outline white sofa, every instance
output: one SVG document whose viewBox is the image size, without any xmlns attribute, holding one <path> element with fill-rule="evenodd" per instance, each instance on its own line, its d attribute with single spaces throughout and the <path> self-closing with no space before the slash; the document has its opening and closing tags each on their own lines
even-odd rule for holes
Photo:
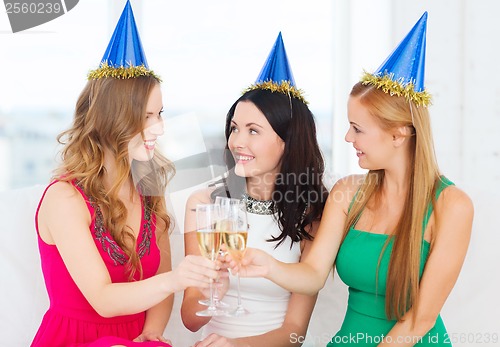
<svg viewBox="0 0 500 347">
<path fill-rule="evenodd" d="M 36 207 L 43 190 L 44 186 L 34 186 L 21 189 L 0 192 L 0 277 L 2 282 L 0 300 L 0 346 L 11 347 L 24 347 L 29 345 L 48 305 L 48 301 L 41 272 L 34 221 Z M 498 269 L 500 264 L 500 234 L 490 222 L 498 212 L 499 193 L 486 192 L 471 195 L 477 208 L 472 241 L 465 265 L 457 284 L 443 309 L 442 314 L 452 339 L 457 341 L 454 346 L 499 346 L 491 341 L 494 333 L 500 338 L 500 320 L 498 311 L 500 307 L 500 273 Z M 312 347 L 324 346 L 340 326 L 345 311 L 347 292 L 345 287 L 337 277 L 333 282 L 330 277 L 325 288 L 321 292 L 311 322 L 305 346 Z M 198 338 L 199 334 L 189 332 L 182 324 L 179 311 L 182 296 L 178 293 L 175 300 L 174 309 L 165 335 L 172 340 L 175 347 L 190 347 Z M 179 231 L 186 194 L 172 194 L 172 210 L 178 222 L 177 227 L 171 236 L 174 267 L 183 255 L 183 237 Z M 487 334 L 491 334 L 489 344 Z"/>
</svg>

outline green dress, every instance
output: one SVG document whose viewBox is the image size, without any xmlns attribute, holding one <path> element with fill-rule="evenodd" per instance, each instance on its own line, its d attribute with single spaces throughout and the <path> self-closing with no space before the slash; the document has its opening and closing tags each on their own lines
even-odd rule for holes
<svg viewBox="0 0 500 347">
<path fill-rule="evenodd" d="M 378 293 L 376 286 L 376 275 L 380 254 L 388 236 L 384 234 L 379 234 L 358 230 L 351 227 L 339 250 L 336 261 L 337 270 L 341 279 L 349 288 L 349 295 L 347 311 L 341 328 L 331 340 L 327 346 L 377 346 L 392 328 L 397 321 L 387 319 L 385 311 L 385 300 L 386 282 L 390 256 L 392 250 L 393 240 L 390 241 L 380 261 L 378 284 Z M 416 341 L 416 346 L 451 346 L 446 329 L 439 315 L 434 326 L 420 341 Z M 420 272 L 421 277 L 430 249 L 430 245 L 427 241 L 423 240 L 422 254 Z M 441 182 L 436 192 L 436 199 L 445 187 L 454 184 L 442 176 Z M 425 230 L 432 211 L 432 205 L 430 205 L 423 223 L 423 230 Z"/>
</svg>

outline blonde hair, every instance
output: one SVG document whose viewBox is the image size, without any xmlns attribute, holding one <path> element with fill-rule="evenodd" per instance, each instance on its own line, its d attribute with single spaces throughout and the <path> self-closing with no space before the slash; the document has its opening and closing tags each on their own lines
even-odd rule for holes
<svg viewBox="0 0 500 347">
<path fill-rule="evenodd" d="M 410 157 L 407 181 L 409 186 L 402 213 L 393 236 L 387 240 L 380 255 L 379 262 L 390 240 L 394 240 L 389 266 L 386 285 L 386 314 L 388 318 L 400 320 L 407 310 L 411 307 L 417 308 L 419 289 L 419 275 L 422 252 L 423 232 L 423 221 L 430 203 L 434 204 L 435 193 L 440 179 L 440 174 L 435 156 L 428 111 L 427 107 L 419 107 L 403 97 L 392 96 L 373 86 L 356 83 L 349 96 L 357 98 L 370 112 L 384 130 L 390 131 L 400 127 L 407 127 L 411 130 L 408 136 Z M 379 200 L 384 181 L 384 170 L 370 170 L 366 175 L 364 180 L 349 211 L 344 232 L 344 238 L 350 228 L 354 226 L 366 206 Z"/>
<path fill-rule="evenodd" d="M 57 139 L 64 146 L 61 152 L 62 163 L 55 171 L 55 179 L 70 182 L 76 180 L 87 196 L 91 197 L 102 212 L 105 228 L 109 231 L 113 238 L 128 256 L 129 279 L 132 279 L 137 271 L 142 279 L 142 270 L 139 257 L 135 249 L 135 242 L 125 242 L 135 240 L 131 228 L 126 224 L 127 209 L 118 196 L 119 188 L 128 182 L 133 181 L 128 149 L 128 145 L 133 136 L 143 132 L 148 97 L 158 82 L 154 77 L 147 76 L 130 79 L 103 78 L 88 81 L 77 101 L 74 120 L 71 128 L 61 133 Z M 164 195 L 167 183 L 175 171 L 171 162 L 155 150 L 154 156 L 150 163 L 138 165 L 149 166 L 149 171 L 136 185 L 144 205 L 148 209 L 164 222 L 165 229 L 157 231 L 159 236 L 169 230 L 170 220 L 166 210 Z M 104 149 L 108 149 L 113 154 L 117 171 L 114 183 L 110 190 L 106 191 L 103 184 L 105 171 L 104 162 Z M 149 193 L 153 184 L 157 192 L 150 195 L 146 202 L 144 198 Z"/>
</svg>

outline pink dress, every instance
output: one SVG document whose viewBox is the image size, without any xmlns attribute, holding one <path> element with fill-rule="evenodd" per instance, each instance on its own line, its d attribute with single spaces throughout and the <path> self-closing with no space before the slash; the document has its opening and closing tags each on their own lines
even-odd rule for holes
<svg viewBox="0 0 500 347">
<path fill-rule="evenodd" d="M 147 342 L 139 343 L 131 341 L 141 334 L 145 321 L 145 312 L 129 315 L 106 318 L 99 315 L 85 298 L 73 280 L 65 266 L 56 246 L 45 243 L 39 236 L 38 221 L 38 211 L 48 188 L 56 182 L 52 182 L 46 189 L 39 203 L 35 218 L 35 222 L 43 274 L 50 302 L 50 306 L 44 316 L 40 327 L 31 345 L 33 347 L 108 347 L 117 344 L 127 346 L 171 346 L 161 342 Z M 89 229 L 93 237 L 97 248 L 109 272 L 112 282 L 128 282 L 126 268 L 127 256 L 112 238 L 109 232 L 104 228 L 102 213 L 91 197 L 87 197 L 79 185 L 74 184 L 86 202 L 92 219 Z M 150 212 L 148 198 L 144 199 L 141 224 L 142 228 L 138 236 L 137 249 L 143 269 L 143 278 L 148 278 L 156 274 L 160 260 L 160 255 L 155 235 L 156 223 L 155 215 Z"/>
</svg>

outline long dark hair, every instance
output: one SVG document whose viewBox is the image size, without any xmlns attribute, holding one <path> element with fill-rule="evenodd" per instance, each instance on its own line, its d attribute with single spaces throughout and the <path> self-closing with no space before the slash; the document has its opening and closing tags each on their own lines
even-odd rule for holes
<svg viewBox="0 0 500 347">
<path fill-rule="evenodd" d="M 221 196 L 240 198 L 246 188 L 245 179 L 234 174 L 234 159 L 228 147 L 227 142 L 231 133 L 231 121 L 234 115 L 236 107 L 239 102 L 251 102 L 263 113 L 273 129 L 285 143 L 280 172 L 277 176 L 272 197 L 277 220 L 281 233 L 267 241 L 278 241 L 277 247 L 283 243 L 288 235 L 294 243 L 304 240 L 312 240 L 312 235 L 308 232 L 308 228 L 321 217 L 328 192 L 322 181 L 325 167 L 323 157 L 316 139 L 316 127 L 313 115 L 305 103 L 291 96 L 267 90 L 256 89 L 244 93 L 232 106 L 227 114 L 225 128 L 226 146 L 224 154 L 228 172 L 222 181 L 223 184 L 212 193 L 212 197 Z"/>
</svg>

